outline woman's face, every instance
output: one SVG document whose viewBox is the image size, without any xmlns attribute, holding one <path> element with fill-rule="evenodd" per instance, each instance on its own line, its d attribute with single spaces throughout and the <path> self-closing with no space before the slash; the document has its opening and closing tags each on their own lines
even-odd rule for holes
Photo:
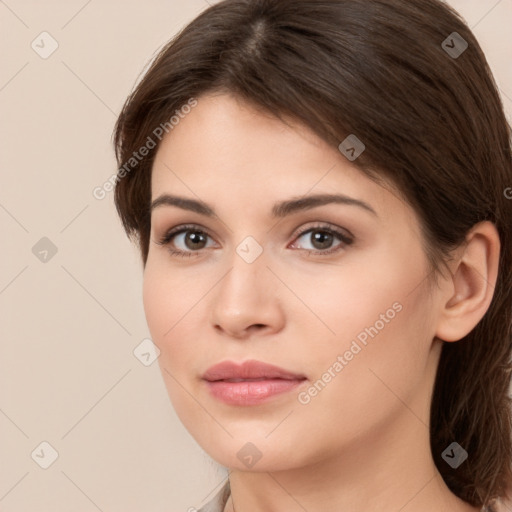
<svg viewBox="0 0 512 512">
<path fill-rule="evenodd" d="M 161 201 L 152 211 L 150 248 L 144 275 L 144 307 L 152 339 L 161 351 L 159 362 L 171 401 L 182 423 L 207 453 L 225 467 L 263 471 L 302 467 L 338 455 L 350 456 L 355 447 L 377 450 L 385 436 L 401 436 L 401 428 L 425 436 L 433 380 L 438 357 L 437 345 L 432 343 L 436 329 L 436 294 L 429 289 L 427 260 L 421 245 L 420 228 L 414 211 L 394 194 L 363 175 L 346 156 L 297 123 L 294 129 L 241 103 L 230 95 L 205 95 L 161 141 L 152 172 L 152 202 L 167 194 L 207 204 L 214 216 Z M 225 360 L 239 364 L 252 359 L 280 367 L 303 380 L 275 380 L 273 375 L 257 375 L 258 382 L 208 382 L 202 378 L 210 367 Z M 341 195 L 350 200 L 315 205 L 304 201 L 319 195 Z M 188 230 L 169 238 L 167 245 L 158 244 L 172 228 L 189 225 Z M 275 206 L 302 200 L 293 207 Z"/>
</svg>

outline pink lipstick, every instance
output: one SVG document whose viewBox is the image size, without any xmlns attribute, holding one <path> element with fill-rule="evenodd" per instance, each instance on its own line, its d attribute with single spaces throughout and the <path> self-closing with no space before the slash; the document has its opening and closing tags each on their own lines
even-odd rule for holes
<svg viewBox="0 0 512 512">
<path fill-rule="evenodd" d="M 219 400 L 230 405 L 255 405 L 265 402 L 278 395 L 293 390 L 307 380 L 304 375 L 285 370 L 277 366 L 253 360 L 239 364 L 229 361 L 222 362 L 209 368 L 202 376 L 211 394 Z"/>
</svg>

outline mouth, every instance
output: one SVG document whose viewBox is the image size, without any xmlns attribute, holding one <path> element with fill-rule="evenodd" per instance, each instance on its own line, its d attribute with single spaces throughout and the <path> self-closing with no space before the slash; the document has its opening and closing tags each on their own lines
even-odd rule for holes
<svg viewBox="0 0 512 512">
<path fill-rule="evenodd" d="M 258 361 L 251 360 L 240 364 L 226 361 L 213 366 L 204 373 L 202 377 L 209 391 L 213 397 L 227 404 L 240 406 L 255 405 L 265 402 L 274 397 L 293 390 L 307 380 L 304 375 L 292 372 L 279 367 Z"/>
<path fill-rule="evenodd" d="M 289 379 L 249 379 L 245 380 L 235 379 L 226 379 L 228 380 L 206 381 L 206 384 L 212 396 L 217 399 L 229 405 L 242 406 L 255 405 L 260 404 L 287 392 L 290 392 L 302 384 L 306 379 L 295 380 Z"/>
<path fill-rule="evenodd" d="M 272 378 L 268 377 L 258 377 L 256 378 L 239 378 L 219 379 L 211 380 L 205 379 L 209 382 L 227 382 L 231 383 L 250 382 L 260 382 L 273 380 L 288 381 L 292 381 L 305 380 L 305 378 L 284 378 L 276 377 Z"/>
<path fill-rule="evenodd" d="M 224 380 L 234 380 L 243 381 L 273 379 L 292 380 L 305 379 L 304 375 L 287 370 L 275 365 L 255 360 L 249 360 L 240 364 L 230 361 L 224 361 L 211 367 L 203 374 L 202 378 L 210 382 Z"/>
</svg>

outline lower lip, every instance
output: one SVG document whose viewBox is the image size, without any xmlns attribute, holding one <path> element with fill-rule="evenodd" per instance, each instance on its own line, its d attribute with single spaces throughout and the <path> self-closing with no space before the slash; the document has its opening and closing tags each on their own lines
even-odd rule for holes
<svg viewBox="0 0 512 512">
<path fill-rule="evenodd" d="M 280 394 L 291 391 L 303 383 L 305 379 L 300 380 L 268 379 L 267 380 L 238 382 L 214 381 L 215 382 L 205 381 L 208 387 L 210 392 L 214 397 L 223 402 L 230 405 L 237 405 L 239 406 L 260 404 Z"/>
</svg>

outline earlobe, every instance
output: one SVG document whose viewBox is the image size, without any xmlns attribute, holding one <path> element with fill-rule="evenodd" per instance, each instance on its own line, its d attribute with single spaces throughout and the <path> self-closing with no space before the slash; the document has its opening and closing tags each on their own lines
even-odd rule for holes
<svg viewBox="0 0 512 512">
<path fill-rule="evenodd" d="M 486 313 L 492 300 L 496 283 L 499 263 L 500 245 L 499 235 L 494 224 L 488 221 L 484 221 L 474 226 L 468 234 L 464 245 L 453 268 L 452 275 L 446 279 L 446 294 L 441 297 L 438 323 L 436 333 L 436 337 L 447 342 L 460 340 L 473 330 Z"/>
</svg>

